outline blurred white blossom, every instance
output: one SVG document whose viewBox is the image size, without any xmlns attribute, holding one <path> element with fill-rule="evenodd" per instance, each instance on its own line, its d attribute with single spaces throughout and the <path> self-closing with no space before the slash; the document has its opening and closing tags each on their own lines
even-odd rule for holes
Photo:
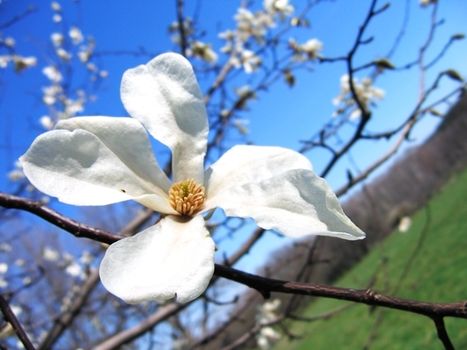
<svg viewBox="0 0 467 350">
<path fill-rule="evenodd" d="M 51 65 L 49 66 L 44 67 L 42 71 L 45 76 L 52 82 L 57 83 L 61 82 L 63 79 L 63 77 L 59 70 L 54 66 Z"/>
<path fill-rule="evenodd" d="M 276 342 L 281 338 L 281 334 L 272 328 L 270 325 L 275 322 L 279 319 L 278 313 L 280 310 L 281 301 L 278 299 L 273 299 L 262 304 L 258 309 L 256 317 L 256 321 L 257 325 L 262 326 L 257 336 L 257 342 L 258 346 L 262 349 L 271 349 L 275 342 Z"/>
<path fill-rule="evenodd" d="M 54 46 L 58 47 L 62 45 L 64 41 L 64 38 L 62 34 L 57 32 L 55 32 L 51 34 L 51 40 Z"/>
<path fill-rule="evenodd" d="M 399 231 L 404 233 L 408 231 L 410 228 L 412 224 L 412 221 L 410 217 L 406 216 L 402 218 L 401 219 L 399 222 L 398 229 Z"/>
<path fill-rule="evenodd" d="M 231 61 L 234 66 L 238 68 L 242 66 L 245 72 L 245 73 L 249 74 L 253 72 L 258 69 L 262 62 L 260 57 L 256 55 L 253 51 L 249 50 L 244 50 L 243 52 L 242 50 L 240 57 L 233 57 L 232 56 Z"/>
<path fill-rule="evenodd" d="M 15 42 L 14 38 L 10 37 L 6 37 L 3 41 L 4 45 L 10 48 L 14 47 L 15 46 Z"/>
<path fill-rule="evenodd" d="M 72 26 L 69 31 L 69 36 L 71 39 L 73 44 L 77 45 L 83 42 L 84 38 L 84 37 L 81 31 L 78 27 L 74 26 Z"/>
<path fill-rule="evenodd" d="M 50 248 L 51 247 L 46 246 L 43 251 L 42 254 L 43 258 L 47 261 L 54 262 L 60 259 L 60 253 L 54 249 Z"/>
<path fill-rule="evenodd" d="M 65 272 L 69 275 L 73 277 L 83 277 L 83 271 L 81 265 L 75 262 L 72 263 L 66 267 Z"/>
<path fill-rule="evenodd" d="M 256 319 L 257 324 L 264 325 L 270 324 L 271 323 L 275 321 L 279 318 L 278 313 L 280 311 L 280 307 L 281 303 L 280 299 L 273 299 L 262 304 L 258 309 Z"/>
<path fill-rule="evenodd" d="M 211 45 L 200 41 L 194 41 L 191 45 L 188 51 L 188 55 L 196 57 L 201 59 L 209 63 L 214 63 L 216 62 L 218 57 L 217 56 L 216 52 L 212 49 Z"/>
<path fill-rule="evenodd" d="M 87 265 L 91 264 L 92 260 L 93 262 L 93 258 L 92 254 L 88 251 L 84 251 L 79 259 L 82 264 Z"/>
<path fill-rule="evenodd" d="M 275 330 L 271 327 L 264 327 L 262 328 L 261 328 L 257 336 L 257 345 L 263 350 L 268 350 L 273 348 L 274 343 L 278 341 L 281 337 L 281 334 Z"/>
<path fill-rule="evenodd" d="M 51 6 L 52 10 L 56 12 L 60 12 L 61 10 L 61 6 L 58 2 L 54 1 L 52 3 L 51 1 Z"/>
<path fill-rule="evenodd" d="M 26 262 L 24 259 L 16 259 L 15 261 L 15 265 L 19 267 L 21 267 L 25 266 Z"/>
<path fill-rule="evenodd" d="M 54 122 L 53 121 L 49 116 L 45 115 L 41 117 L 39 121 L 42 127 L 47 130 L 51 130 L 54 126 Z"/>
<path fill-rule="evenodd" d="M 11 252 L 12 250 L 12 246 L 10 244 L 6 243 L 0 243 L 0 252 Z"/>
<path fill-rule="evenodd" d="M 249 9 L 243 6 L 237 9 L 234 19 L 236 23 L 235 29 L 229 29 L 220 33 L 218 36 L 226 42 L 220 51 L 230 55 L 230 63 L 236 68 L 242 68 L 247 74 L 254 73 L 262 63 L 261 58 L 255 54 L 256 49 L 254 46 L 262 47 L 266 43 L 266 39 L 271 30 L 276 27 L 276 20 L 278 16 L 282 20 L 293 12 L 293 6 L 289 4 L 289 0 L 265 0 L 263 9 L 253 12 Z"/>
<path fill-rule="evenodd" d="M 72 55 L 67 51 L 61 47 L 56 49 L 56 53 L 59 58 L 63 60 L 68 61 L 72 58 Z"/>
<path fill-rule="evenodd" d="M 274 14 L 278 14 L 283 17 L 288 16 L 292 14 L 294 10 L 294 8 L 289 2 L 289 0 L 264 0 L 264 8 L 270 13 Z"/>
<path fill-rule="evenodd" d="M 320 57 L 320 54 L 323 48 L 323 44 L 319 39 L 313 38 L 302 44 L 298 44 L 294 39 L 289 39 L 289 47 L 293 52 L 293 59 L 296 61 L 312 60 Z"/>
<path fill-rule="evenodd" d="M 17 160 L 14 164 L 14 169 L 12 170 L 8 173 L 8 177 L 10 181 L 18 181 L 24 178 L 25 178 L 21 163 Z M 0 248 L 0 251 L 11 251 L 11 245 L 5 243 L 4 242 Z M 5 250 L 8 249 L 10 250 Z"/>
<path fill-rule="evenodd" d="M 5 274 L 8 270 L 8 264 L 6 263 L 0 263 L 0 274 Z"/>
<path fill-rule="evenodd" d="M 352 120 L 359 118 L 361 116 L 361 112 L 356 103 L 351 93 L 350 84 L 348 75 L 343 75 L 341 78 L 341 90 L 339 95 L 333 99 L 333 104 L 338 108 L 334 115 L 339 115 L 345 112 L 350 112 L 349 118 Z M 370 106 L 375 105 L 375 102 L 384 98 L 385 94 L 384 90 L 373 86 L 371 78 L 366 77 L 360 81 L 354 78 L 353 81 L 353 85 L 358 99 L 365 108 L 369 108 Z"/>
</svg>

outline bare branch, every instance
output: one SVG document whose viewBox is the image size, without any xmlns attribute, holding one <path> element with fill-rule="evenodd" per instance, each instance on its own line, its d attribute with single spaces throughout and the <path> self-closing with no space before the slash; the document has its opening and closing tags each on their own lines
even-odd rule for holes
<svg viewBox="0 0 467 350">
<path fill-rule="evenodd" d="M 21 342 L 27 350 L 35 350 L 34 346 L 28 337 L 21 324 L 11 309 L 6 299 L 0 294 L 0 307 L 6 321 L 10 323 Z"/>
</svg>

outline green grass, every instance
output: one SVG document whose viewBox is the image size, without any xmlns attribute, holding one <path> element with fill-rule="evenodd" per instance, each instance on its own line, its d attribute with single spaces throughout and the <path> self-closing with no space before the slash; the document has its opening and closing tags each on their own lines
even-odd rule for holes
<svg viewBox="0 0 467 350">
<path fill-rule="evenodd" d="M 445 187 L 425 208 L 414 215 L 412 225 L 407 233 L 395 232 L 343 277 L 337 281 L 336 285 L 344 287 L 365 288 L 371 279 L 375 277 L 375 283 L 372 288 L 384 293 L 417 300 L 440 302 L 450 302 L 467 300 L 467 171 L 453 178 Z M 282 340 L 275 349 L 338 349 L 364 349 L 365 345 L 369 345 L 368 349 L 443 349 L 442 343 L 438 340 L 433 322 L 427 318 L 409 313 L 380 308 L 372 309 L 367 306 L 355 304 L 329 319 L 306 324 L 295 322 L 289 324 L 291 332 L 303 336 L 298 340 L 290 341 Z M 445 318 L 447 329 L 456 349 L 467 349 L 467 320 L 463 319 Z M 348 303 L 327 299 L 318 299 L 307 307 L 303 312 L 303 316 L 311 316 L 340 308 Z M 412 254 L 414 257 L 410 268 L 397 289 L 398 284 Z"/>
</svg>

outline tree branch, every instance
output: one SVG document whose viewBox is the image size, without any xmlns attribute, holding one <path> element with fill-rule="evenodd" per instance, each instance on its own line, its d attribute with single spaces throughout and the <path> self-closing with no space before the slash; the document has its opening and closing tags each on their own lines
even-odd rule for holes
<svg viewBox="0 0 467 350">
<path fill-rule="evenodd" d="M 6 321 L 10 323 L 21 342 L 27 350 L 35 350 L 34 346 L 28 337 L 21 324 L 11 309 L 6 299 L 0 294 L 0 308 L 3 314 Z"/>
<path fill-rule="evenodd" d="M 240 271 L 229 267 L 216 264 L 214 275 L 218 277 L 222 277 L 245 285 L 258 291 L 265 297 L 269 297 L 272 292 L 330 298 L 355 302 L 357 303 L 394 309 L 426 316 L 435 321 L 439 337 L 447 349 L 453 349 L 443 322 L 443 317 L 467 318 L 467 301 L 448 303 L 421 302 L 384 295 L 369 289 L 357 289 L 343 288 L 324 285 L 285 281 L 267 278 Z M 43 218 L 49 222 L 69 232 L 78 237 L 84 237 L 105 243 L 113 243 L 121 238 L 105 231 L 81 224 L 58 213 L 40 203 L 23 198 L 0 193 L 0 205 L 9 208 L 15 208 L 31 212 Z M 172 315 L 187 305 L 168 305 L 146 320 L 144 329 L 151 329 L 154 325 L 149 319 L 156 318 L 160 321 Z M 109 347 L 102 347 L 102 349 L 109 349 Z"/>
</svg>

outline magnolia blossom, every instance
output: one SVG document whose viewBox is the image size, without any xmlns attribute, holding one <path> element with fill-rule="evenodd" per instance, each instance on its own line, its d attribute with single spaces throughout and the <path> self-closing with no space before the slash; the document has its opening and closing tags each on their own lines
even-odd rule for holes
<svg viewBox="0 0 467 350">
<path fill-rule="evenodd" d="M 111 293 L 130 303 L 154 300 L 161 302 L 173 300 L 183 303 L 193 300 L 204 292 L 213 274 L 215 245 L 205 225 L 203 214 L 216 208 L 222 208 L 227 215 L 254 218 L 260 227 L 277 230 L 292 237 L 314 234 L 331 236 L 354 240 L 364 238 L 364 233 L 345 216 L 336 197 L 324 180 L 315 175 L 307 158 L 291 150 L 278 147 L 240 146 L 233 147 L 205 171 L 203 167 L 207 144 L 208 122 L 202 95 L 190 63 L 178 54 L 168 53 L 158 56 L 146 64 L 127 70 L 122 77 L 121 98 L 126 109 L 133 118 L 108 117 L 78 117 L 60 121 L 55 129 L 38 136 L 22 159 L 25 174 L 35 187 L 65 203 L 77 205 L 104 205 L 132 199 L 165 215 L 158 223 L 131 237 L 125 238 L 109 246 L 100 266 L 101 281 Z M 171 149 L 173 179 L 169 179 L 159 166 L 153 154 L 148 133 Z"/>
<path fill-rule="evenodd" d="M 339 107 L 336 115 L 349 110 L 351 111 L 349 119 L 353 120 L 359 118 L 361 115 L 361 111 L 356 105 L 356 103 L 351 93 L 349 76 L 346 74 L 341 77 L 340 83 L 341 87 L 340 95 L 333 99 L 333 104 Z M 365 77 L 360 81 L 355 78 L 353 80 L 354 90 L 361 104 L 367 107 L 374 105 L 376 101 L 384 99 L 385 91 L 380 88 L 373 86 L 373 82 L 371 78 Z"/>
<path fill-rule="evenodd" d="M 257 336 L 257 344 L 261 350 L 268 350 L 272 348 L 274 344 L 275 343 L 281 338 L 281 334 L 275 330 L 271 327 L 265 327 L 261 328 Z"/>
<path fill-rule="evenodd" d="M 269 301 L 268 301 L 263 304 L 258 308 L 258 312 L 256 316 L 256 322 L 260 325 L 266 325 L 276 321 L 279 318 L 278 313 L 280 311 L 281 301 L 280 299 L 274 299 Z"/>
<path fill-rule="evenodd" d="M 23 56 L 15 54 L 11 55 L 0 55 L 0 68 L 7 68 L 10 62 L 13 63 L 14 68 L 16 72 L 20 72 L 28 68 L 35 66 L 37 63 L 37 58 L 33 56 Z"/>
<path fill-rule="evenodd" d="M 42 71 L 45 76 L 51 81 L 55 83 L 61 82 L 63 79 L 63 77 L 59 70 L 54 66 L 45 66 Z"/>
<path fill-rule="evenodd" d="M 278 14 L 284 17 L 284 16 L 288 16 L 293 13 L 294 9 L 294 8 L 290 3 L 289 5 L 289 0 L 264 0 L 264 4 L 263 5 L 266 10 L 267 11 L 273 14 Z"/>
<path fill-rule="evenodd" d="M 214 63 L 217 61 L 218 57 L 216 53 L 212 48 L 211 45 L 200 41 L 194 41 L 191 45 L 188 51 L 188 55 L 191 56 L 198 57 L 203 60 L 209 63 Z"/>
<path fill-rule="evenodd" d="M 57 32 L 53 32 L 55 33 L 52 33 L 50 38 L 54 46 L 58 47 L 62 45 L 64 41 L 64 38 L 62 34 Z"/>
<path fill-rule="evenodd" d="M 312 60 L 318 58 L 323 48 L 323 44 L 319 39 L 313 38 L 302 44 L 298 44 L 294 39 L 289 39 L 289 46 L 293 51 L 294 54 L 293 59 L 297 61 Z"/>
<path fill-rule="evenodd" d="M 71 27 L 68 34 L 73 43 L 73 44 L 77 45 L 81 43 L 84 39 L 84 37 L 81 31 L 78 27 L 72 26 L 74 27 Z"/>
</svg>

